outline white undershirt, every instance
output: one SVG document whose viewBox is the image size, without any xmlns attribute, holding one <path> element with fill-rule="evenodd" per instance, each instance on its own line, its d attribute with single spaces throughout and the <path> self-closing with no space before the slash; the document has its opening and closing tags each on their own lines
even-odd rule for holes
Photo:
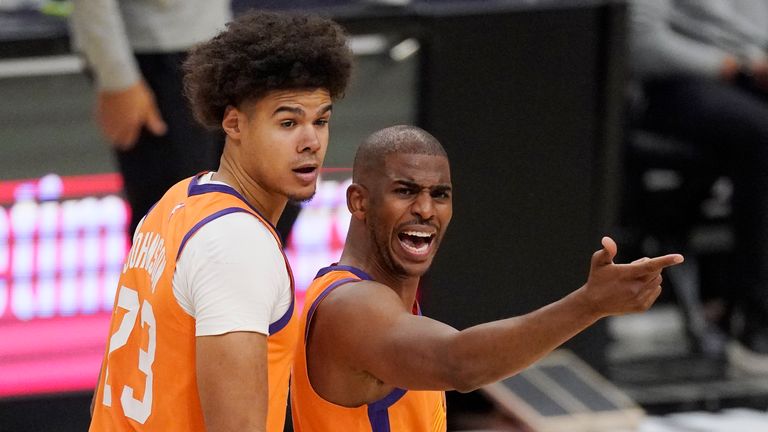
<svg viewBox="0 0 768 432">
<path fill-rule="evenodd" d="M 250 331 L 269 335 L 269 325 L 280 319 L 289 308 L 292 300 L 290 280 L 282 253 L 276 240 L 266 226 L 250 213 L 236 212 L 219 217 L 201 227 L 188 241 L 177 263 L 173 279 L 173 292 L 179 305 L 196 320 L 196 336 L 217 335 L 237 331 Z M 201 183 L 210 182 L 210 174 L 201 179 Z"/>
</svg>

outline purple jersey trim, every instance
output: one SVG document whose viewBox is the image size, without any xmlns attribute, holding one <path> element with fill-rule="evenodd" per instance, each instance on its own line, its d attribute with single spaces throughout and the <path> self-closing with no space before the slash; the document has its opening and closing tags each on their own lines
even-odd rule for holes
<svg viewBox="0 0 768 432">
<path fill-rule="evenodd" d="M 192 177 L 188 190 L 188 196 L 199 195 L 212 192 L 218 192 L 233 195 L 247 205 L 252 210 L 262 218 L 265 223 L 276 232 L 278 231 L 275 226 L 257 209 L 252 205 L 238 192 L 229 185 L 214 183 L 199 184 L 199 177 L 207 173 L 205 173 Z M 280 243 L 280 247 L 282 248 L 282 243 Z"/>
<path fill-rule="evenodd" d="M 374 280 L 372 277 L 362 270 L 358 268 L 352 266 L 333 264 L 333 265 L 320 269 L 314 278 L 316 279 L 332 271 L 347 271 L 352 273 L 358 277 L 362 280 Z"/>
<path fill-rule="evenodd" d="M 347 271 L 352 273 L 358 277 L 362 280 L 375 280 L 371 276 L 362 270 L 358 268 L 351 266 L 345 265 L 333 264 L 333 265 L 320 269 L 316 275 L 314 279 L 324 276 L 324 275 L 333 271 Z M 422 312 L 420 306 L 417 301 L 414 306 L 415 314 L 422 317 Z"/>
<path fill-rule="evenodd" d="M 176 257 L 180 257 L 184 247 L 189 239 L 203 226 L 211 221 L 228 214 L 239 212 L 250 213 L 246 209 L 239 207 L 230 207 L 218 211 L 206 217 L 197 223 L 186 233 L 181 242 Z M 269 334 L 272 335 L 283 329 L 290 321 L 292 317 L 295 304 L 294 286 L 293 277 L 288 260 L 283 252 L 283 255 L 291 283 L 291 304 L 282 317 L 269 325 Z"/>
<path fill-rule="evenodd" d="M 312 304 L 307 314 L 306 323 L 305 336 L 304 340 L 306 344 L 311 321 L 314 314 L 321 301 L 336 288 L 341 285 L 346 283 L 359 281 L 359 279 L 351 278 L 345 278 L 334 282 L 322 291 Z"/>
<path fill-rule="evenodd" d="M 399 400 L 407 393 L 407 389 L 396 388 L 382 399 L 368 405 L 368 416 L 372 428 L 372 432 L 390 432 L 390 425 L 388 408 L 395 404 Z"/>
<path fill-rule="evenodd" d="M 290 282 L 291 296 L 291 304 L 285 314 L 277 321 L 269 325 L 269 332 L 271 336 L 283 329 L 290 321 L 293 316 L 293 313 L 296 299 L 295 292 L 295 282 L 292 269 L 284 250 L 281 247 L 281 252 L 284 259 Z M 279 238 L 275 237 L 278 242 L 280 244 Z"/>
<path fill-rule="evenodd" d="M 335 281 L 322 291 L 311 305 L 307 313 L 305 333 L 305 345 L 308 338 L 311 320 L 317 308 L 324 298 L 328 295 L 335 289 L 344 284 L 361 280 L 374 280 L 371 276 L 359 269 L 351 266 L 341 265 L 333 265 L 320 270 L 315 278 L 320 277 L 332 271 L 349 271 L 361 279 L 350 278 L 346 278 Z M 372 432 L 390 432 L 390 428 L 388 408 L 398 401 L 406 394 L 407 390 L 396 388 L 383 398 L 368 405 L 368 416 L 372 428 Z"/>
<path fill-rule="evenodd" d="M 284 328 L 290 321 L 292 317 L 294 308 L 295 300 L 295 295 L 291 295 L 291 303 L 288 309 L 285 313 L 280 319 L 273 323 L 269 325 L 269 332 L 270 336 L 278 332 Z"/>
<path fill-rule="evenodd" d="M 185 235 L 182 240 L 177 253 L 177 261 L 180 256 L 188 240 L 203 226 L 209 222 L 225 215 L 237 212 L 241 212 L 248 213 L 248 210 L 238 207 L 230 207 L 218 211 L 206 217 L 194 225 Z"/>
</svg>

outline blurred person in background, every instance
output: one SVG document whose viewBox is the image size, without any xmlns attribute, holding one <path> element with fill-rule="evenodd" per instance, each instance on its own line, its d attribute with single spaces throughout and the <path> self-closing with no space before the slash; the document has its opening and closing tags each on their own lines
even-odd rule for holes
<svg viewBox="0 0 768 432">
<path fill-rule="evenodd" d="M 630 3 L 631 31 L 631 62 L 633 75 L 642 85 L 642 112 L 640 122 L 643 128 L 690 143 L 713 161 L 718 172 L 711 173 L 713 181 L 721 172 L 730 175 L 734 186 L 732 205 L 735 246 L 728 281 L 730 302 L 743 314 L 743 326 L 735 332 L 736 340 L 728 344 L 726 352 L 731 361 L 751 371 L 768 373 L 768 55 L 768 3 L 764 0 L 634 0 Z"/>
<path fill-rule="evenodd" d="M 129 232 L 133 233 L 139 221 L 168 188 L 181 179 L 205 170 L 216 169 L 224 142 L 221 133 L 207 130 L 196 122 L 183 95 L 181 65 L 191 47 L 216 35 L 232 17 L 230 0 L 74 0 L 70 23 L 75 48 L 84 55 L 95 82 L 96 92 L 95 117 L 105 137 L 113 147 L 124 182 L 124 191 L 132 211 Z"/>
</svg>

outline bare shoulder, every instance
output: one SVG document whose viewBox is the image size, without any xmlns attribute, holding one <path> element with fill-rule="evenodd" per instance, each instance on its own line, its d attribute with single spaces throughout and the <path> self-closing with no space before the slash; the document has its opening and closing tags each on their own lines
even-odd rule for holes
<svg viewBox="0 0 768 432">
<path fill-rule="evenodd" d="M 370 281 L 362 281 L 344 284 L 334 289 L 322 302 L 316 310 L 311 323 L 307 345 L 307 364 L 309 379 L 316 392 L 329 402 L 345 406 L 357 406 L 379 398 L 381 393 L 390 391 L 389 386 L 382 390 L 383 383 L 368 372 L 376 359 L 374 353 L 379 352 L 377 345 L 382 339 L 382 333 L 387 326 L 387 316 L 397 312 L 399 299 L 392 289 L 382 284 Z"/>
<path fill-rule="evenodd" d="M 320 307 L 326 315 L 332 313 L 334 317 L 365 315 L 374 318 L 370 314 L 381 315 L 379 314 L 389 315 L 398 310 L 407 312 L 397 294 L 389 286 L 373 281 L 362 280 L 364 281 L 347 283 L 335 288 L 323 301 Z"/>
<path fill-rule="evenodd" d="M 310 337 L 333 341 L 334 345 L 346 341 L 358 348 L 363 341 L 369 341 L 376 333 L 384 331 L 392 325 L 398 317 L 409 313 L 404 306 L 398 295 L 388 286 L 372 281 L 360 281 L 341 285 L 333 290 L 319 305 L 315 311 L 312 320 Z"/>
</svg>

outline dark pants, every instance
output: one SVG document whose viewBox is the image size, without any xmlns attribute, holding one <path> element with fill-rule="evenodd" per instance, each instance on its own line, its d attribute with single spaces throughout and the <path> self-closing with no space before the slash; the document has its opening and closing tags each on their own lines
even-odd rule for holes
<svg viewBox="0 0 768 432">
<path fill-rule="evenodd" d="M 153 91 L 162 116 L 168 126 L 167 133 L 163 136 L 156 136 L 144 129 L 135 147 L 127 151 L 117 151 L 117 159 L 124 182 L 125 195 L 132 210 L 130 233 L 134 231 L 139 221 L 173 184 L 184 178 L 206 170 L 215 170 L 218 166 L 224 140 L 222 134 L 206 130 L 195 122 L 187 101 L 182 93 L 182 75 L 180 66 L 185 56 L 183 53 L 147 54 L 136 55 L 144 79 Z"/>
<path fill-rule="evenodd" d="M 747 328 L 768 328 L 768 96 L 751 86 L 731 84 L 712 80 L 684 78 L 649 81 L 645 86 L 647 105 L 643 127 L 683 140 L 698 146 L 711 162 L 713 179 L 720 174 L 728 174 L 734 183 L 733 210 L 735 245 L 732 268 L 729 277 L 732 300 L 744 310 Z"/>
</svg>

